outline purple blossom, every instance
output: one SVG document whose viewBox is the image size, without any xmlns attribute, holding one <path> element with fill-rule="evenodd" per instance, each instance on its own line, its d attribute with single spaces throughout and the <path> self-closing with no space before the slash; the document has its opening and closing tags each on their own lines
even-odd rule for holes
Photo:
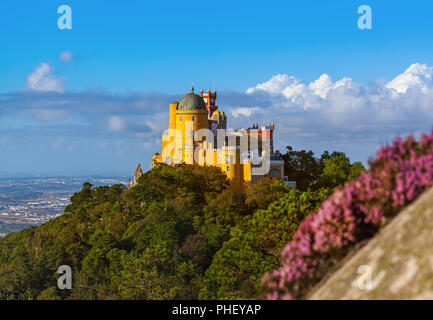
<svg viewBox="0 0 433 320">
<path fill-rule="evenodd" d="M 262 280 L 265 297 L 269 299 L 283 299 L 302 298 L 303 293 L 302 288 L 307 288 L 320 280 L 326 270 L 326 262 L 335 262 L 344 257 L 345 249 L 364 238 L 372 236 L 382 225 L 384 221 L 398 213 L 401 209 L 419 196 L 427 188 L 433 185 L 433 130 L 431 134 L 422 134 L 419 143 L 411 136 L 404 140 L 399 137 L 390 145 L 382 146 L 376 155 L 375 159 L 370 160 L 370 171 L 362 173 L 356 181 L 349 182 L 339 188 L 325 201 L 321 205 L 318 211 L 309 215 L 301 224 L 290 243 L 282 250 L 281 268 L 272 272 L 265 274 Z"/>
</svg>

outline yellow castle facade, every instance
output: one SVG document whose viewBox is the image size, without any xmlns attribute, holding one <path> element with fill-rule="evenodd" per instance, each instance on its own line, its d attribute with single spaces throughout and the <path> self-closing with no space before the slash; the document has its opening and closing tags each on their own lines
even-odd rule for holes
<svg viewBox="0 0 433 320">
<path fill-rule="evenodd" d="M 237 193 L 243 193 L 247 192 L 249 184 L 266 176 L 275 177 L 285 181 L 283 161 L 279 159 L 279 152 L 273 153 L 273 135 L 274 125 L 270 124 L 262 127 L 255 125 L 246 129 L 227 129 L 227 115 L 222 111 L 218 110 L 216 103 L 217 92 L 205 91 L 201 90 L 200 95 L 194 94 L 194 88 L 191 88 L 191 92 L 185 94 L 179 102 L 173 102 L 169 104 L 169 121 L 168 128 L 162 136 L 162 154 L 156 153 L 152 158 L 152 165 L 163 162 L 170 165 L 183 164 L 189 164 L 215 166 L 219 167 L 227 176 L 232 190 Z"/>
</svg>

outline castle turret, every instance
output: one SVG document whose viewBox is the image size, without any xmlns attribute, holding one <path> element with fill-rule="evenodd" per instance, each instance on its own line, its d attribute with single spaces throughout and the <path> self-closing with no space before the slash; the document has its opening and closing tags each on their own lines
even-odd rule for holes
<svg viewBox="0 0 433 320">
<path fill-rule="evenodd" d="M 178 106 L 178 102 L 171 102 L 169 106 L 169 124 L 168 128 L 171 129 L 175 129 L 176 127 L 176 111 Z"/>
<path fill-rule="evenodd" d="M 218 106 L 216 106 L 216 102 L 217 94 L 215 89 L 213 93 L 212 94 L 209 88 L 205 94 L 203 91 L 204 90 L 201 90 L 200 95 L 203 99 L 204 100 L 206 105 L 206 109 L 208 112 L 208 117 L 211 118 L 215 110 L 216 111 L 218 108 Z"/>
</svg>

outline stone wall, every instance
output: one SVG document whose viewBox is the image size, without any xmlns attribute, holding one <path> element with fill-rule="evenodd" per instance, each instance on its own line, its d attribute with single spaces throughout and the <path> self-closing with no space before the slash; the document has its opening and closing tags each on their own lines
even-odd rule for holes
<svg viewBox="0 0 433 320">
<path fill-rule="evenodd" d="M 316 286 L 306 298 L 311 299 L 433 299 L 433 188 L 421 196 L 413 203 L 401 212 L 373 238 L 343 263 L 339 269 Z"/>
</svg>

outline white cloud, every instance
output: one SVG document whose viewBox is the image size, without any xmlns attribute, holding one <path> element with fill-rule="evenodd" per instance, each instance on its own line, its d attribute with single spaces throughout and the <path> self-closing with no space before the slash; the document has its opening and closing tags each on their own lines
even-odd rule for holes
<svg viewBox="0 0 433 320">
<path fill-rule="evenodd" d="M 281 94 L 292 101 L 296 101 L 297 97 L 304 96 L 307 90 L 305 84 L 301 83 L 300 79 L 286 74 L 279 74 L 272 77 L 271 79 L 252 88 L 250 88 L 245 92 L 248 94 L 252 94 L 260 91 L 269 93 L 273 95 Z"/>
<path fill-rule="evenodd" d="M 36 68 L 27 78 L 27 84 L 28 88 L 33 90 L 40 91 L 45 91 L 64 92 L 64 78 L 59 77 L 54 75 L 54 71 L 52 67 L 48 64 L 42 61 Z"/>
<path fill-rule="evenodd" d="M 306 84 L 302 83 L 300 79 L 295 77 L 284 74 L 280 74 L 273 76 L 270 80 L 247 89 L 246 94 L 253 94 L 261 91 L 274 95 L 281 95 L 293 102 L 299 102 L 301 98 L 307 100 L 313 96 L 317 96 L 325 100 L 329 91 L 340 87 L 349 88 L 353 88 L 353 80 L 349 78 L 344 78 L 334 83 L 328 74 L 323 74 L 316 80 L 312 82 L 307 86 Z"/>
<path fill-rule="evenodd" d="M 280 141 L 305 148 L 314 144 L 327 149 L 354 150 L 359 153 L 368 151 L 371 157 L 379 144 L 390 140 L 397 134 L 405 135 L 414 132 L 422 132 L 429 131 L 433 124 L 433 67 L 424 64 L 414 63 L 402 73 L 390 81 L 372 82 L 366 86 L 346 77 L 334 82 L 328 73 L 309 83 L 304 83 L 293 75 L 278 74 L 269 80 L 247 90 L 245 96 L 249 103 L 243 103 L 241 108 L 259 107 L 261 122 L 276 122 L 276 143 Z M 237 112 L 237 108 L 233 107 L 232 115 L 237 115 L 230 120 L 235 122 L 234 127 L 242 126 L 246 123 L 256 121 L 256 117 L 250 113 Z"/>
<path fill-rule="evenodd" d="M 247 94 L 251 94 L 260 90 L 273 94 L 277 94 L 283 92 L 281 91 L 291 83 L 299 81 L 297 79 L 291 76 L 290 77 L 286 74 L 277 74 L 267 81 L 247 90 Z"/>
<path fill-rule="evenodd" d="M 405 72 L 401 74 L 396 77 L 386 85 L 387 88 L 395 90 L 400 93 L 404 93 L 410 88 L 419 88 L 425 93 L 431 85 L 433 72 L 433 67 L 430 67 L 425 64 L 414 63 L 405 70 Z"/>
<path fill-rule="evenodd" d="M 237 117 L 241 115 L 248 117 L 252 115 L 254 113 L 260 110 L 260 108 L 258 107 L 250 107 L 252 108 L 244 107 L 239 107 L 230 110 L 232 116 Z"/>
<path fill-rule="evenodd" d="M 328 74 L 322 74 L 318 79 L 314 81 L 309 84 L 308 88 L 317 95 L 324 99 L 325 99 L 328 92 L 333 86 L 333 84 L 332 80 Z"/>
<path fill-rule="evenodd" d="M 69 51 L 65 51 L 60 53 L 60 57 L 61 61 L 66 62 L 68 62 L 72 60 L 73 56 L 71 52 Z"/>
<path fill-rule="evenodd" d="M 108 120 L 108 129 L 113 132 L 120 132 L 124 130 L 125 128 L 125 123 L 123 119 L 121 117 L 117 116 L 110 116 Z"/>
<path fill-rule="evenodd" d="M 402 110 L 407 110 L 407 108 L 429 110 L 433 109 L 433 84 L 432 80 L 433 68 L 424 64 L 414 63 L 401 74 L 383 85 L 373 84 L 365 86 L 355 82 L 350 78 L 346 77 L 334 82 L 328 74 L 323 74 L 317 79 L 307 85 L 303 83 L 296 77 L 282 74 L 278 74 L 267 81 L 247 90 L 246 95 L 254 96 L 260 93 L 268 94 L 268 106 L 277 108 L 288 107 L 292 110 L 305 110 L 311 108 L 324 112 L 328 111 L 337 115 L 341 113 L 350 113 L 356 110 L 375 112 L 375 116 L 379 115 L 386 110 L 392 110 L 397 113 Z M 408 92 L 409 87 L 413 90 Z M 396 92 L 401 93 L 396 96 Z"/>
</svg>

